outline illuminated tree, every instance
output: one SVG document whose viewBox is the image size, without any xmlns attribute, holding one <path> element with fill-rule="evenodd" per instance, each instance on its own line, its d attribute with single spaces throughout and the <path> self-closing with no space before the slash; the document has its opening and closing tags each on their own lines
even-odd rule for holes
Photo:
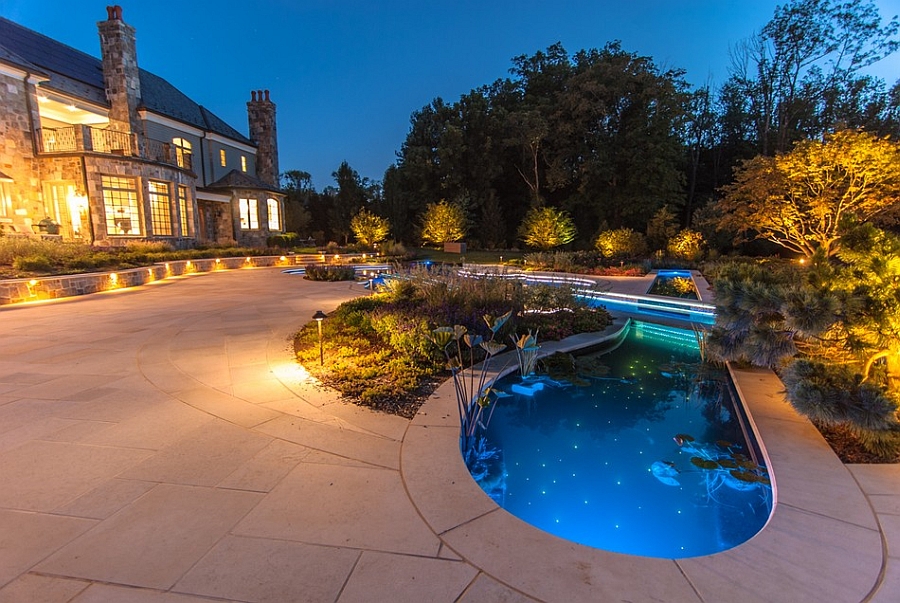
<svg viewBox="0 0 900 603">
<path fill-rule="evenodd" d="M 900 197 L 900 144 L 863 132 L 845 130 L 826 137 L 824 141 L 803 141 L 796 144 L 791 152 L 770 157 L 759 156 L 744 163 L 737 171 L 735 183 L 725 187 L 725 196 L 720 203 L 723 228 L 732 228 L 742 236 L 768 240 L 809 258 L 819 251 L 829 258 L 837 253 L 841 237 L 854 224 L 877 219 L 886 223 L 894 222 Z"/>
<path fill-rule="evenodd" d="M 780 368 L 788 399 L 797 411 L 823 424 L 846 426 L 868 450 L 890 457 L 900 450 L 900 295 L 900 238 L 866 224 L 847 232 L 837 253 L 840 263 L 825 261 L 821 254 L 810 268 L 799 269 L 776 265 L 732 264 L 720 269 L 714 281 L 718 319 L 707 340 L 709 352 L 719 359 L 748 361 L 756 365 Z"/>
<path fill-rule="evenodd" d="M 390 224 L 387 219 L 372 213 L 365 209 L 362 209 L 351 219 L 350 226 L 358 243 L 366 247 L 371 248 L 376 244 L 385 240 L 390 232 Z"/>
<path fill-rule="evenodd" d="M 646 240 L 642 234 L 629 228 L 621 228 L 614 230 L 607 230 L 600 233 L 595 242 L 595 246 L 600 252 L 603 257 L 608 259 L 617 258 L 633 258 L 645 254 L 647 250 Z"/>
<path fill-rule="evenodd" d="M 703 255 L 703 250 L 705 243 L 703 236 L 700 232 L 688 229 L 684 229 L 679 232 L 669 240 L 667 247 L 668 254 L 674 258 L 692 261 L 700 260 Z"/>
<path fill-rule="evenodd" d="M 467 231 L 466 217 L 463 208 L 456 204 L 450 204 L 443 200 L 438 203 L 429 204 L 426 208 L 422 221 L 422 228 L 421 239 L 427 243 L 440 244 L 457 241 L 463 238 Z"/>
<path fill-rule="evenodd" d="M 526 245 L 545 251 L 571 242 L 577 234 L 577 230 L 572 219 L 568 213 L 548 206 L 531 209 L 526 215 L 519 229 L 519 237 Z"/>
</svg>

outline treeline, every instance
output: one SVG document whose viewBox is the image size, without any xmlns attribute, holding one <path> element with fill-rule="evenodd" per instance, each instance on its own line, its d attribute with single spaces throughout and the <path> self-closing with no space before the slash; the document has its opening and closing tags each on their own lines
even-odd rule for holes
<svg viewBox="0 0 900 603">
<path fill-rule="evenodd" d="M 900 134 L 900 80 L 890 88 L 866 69 L 898 48 L 898 25 L 896 17 L 885 24 L 871 0 L 793 0 L 781 7 L 761 30 L 733 48 L 730 76 L 720 88 L 690 86 L 679 69 L 662 70 L 651 58 L 626 51 L 616 42 L 570 54 L 559 43 L 532 55 L 513 58 L 509 76 L 470 92 L 451 104 L 439 98 L 412 114 L 410 131 L 381 185 L 361 179 L 345 162 L 334 175 L 338 186 L 319 193 L 304 184 L 302 171 L 287 173 L 288 209 L 307 233 L 320 229 L 325 237 L 341 243 L 350 238 L 349 218 L 363 206 L 389 220 L 394 240 L 417 243 L 424 208 L 441 200 L 463 207 L 470 222 L 467 241 L 483 248 L 519 247 L 518 228 L 531 208 L 548 206 L 569 212 L 578 228 L 574 247 L 590 247 L 599 231 L 627 227 L 643 233 L 659 210 L 667 206 L 681 226 L 701 229 L 715 223 L 714 203 L 742 160 L 789 151 L 796 141 L 819 138 L 840 128 L 859 128 L 882 136 Z"/>
</svg>

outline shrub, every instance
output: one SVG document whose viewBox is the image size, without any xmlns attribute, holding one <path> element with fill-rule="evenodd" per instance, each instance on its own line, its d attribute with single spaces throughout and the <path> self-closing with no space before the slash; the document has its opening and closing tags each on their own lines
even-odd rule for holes
<svg viewBox="0 0 900 603">
<path fill-rule="evenodd" d="M 645 237 L 641 234 L 629 228 L 619 228 L 621 229 L 603 231 L 598 236 L 595 242 L 595 246 L 604 258 L 615 259 L 623 259 L 634 258 L 646 254 L 647 250 L 647 245 Z"/>
<path fill-rule="evenodd" d="M 12 263 L 13 268 L 17 270 L 32 272 L 49 272 L 53 270 L 54 265 L 51 259 L 44 255 L 34 254 L 15 258 Z"/>
<path fill-rule="evenodd" d="M 333 265 L 311 264 L 306 266 L 306 278 L 313 281 L 346 281 L 355 280 L 355 268 L 351 265 Z"/>
<path fill-rule="evenodd" d="M 292 232 L 278 234 L 267 237 L 267 247 L 286 249 L 291 248 L 297 245 L 299 238 L 299 234 Z"/>
<path fill-rule="evenodd" d="M 410 254 L 403 244 L 395 241 L 388 241 L 379 245 L 379 249 L 384 256 L 390 257 L 405 258 Z"/>
<path fill-rule="evenodd" d="M 670 239 L 668 243 L 667 250 L 670 256 L 674 258 L 690 261 L 699 261 L 703 255 L 705 244 L 703 236 L 700 232 L 688 229 L 684 229 L 679 232 Z"/>
</svg>

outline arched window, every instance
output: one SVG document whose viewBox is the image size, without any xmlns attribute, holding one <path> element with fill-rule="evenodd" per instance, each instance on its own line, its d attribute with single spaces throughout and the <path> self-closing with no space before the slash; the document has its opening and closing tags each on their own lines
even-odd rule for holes
<svg viewBox="0 0 900 603">
<path fill-rule="evenodd" d="M 190 142 L 183 138 L 177 137 L 173 139 L 172 143 L 175 149 L 176 163 L 179 167 L 187 169 L 192 169 L 192 146 Z"/>
<path fill-rule="evenodd" d="M 277 200 L 272 198 L 268 198 L 267 201 L 268 227 L 270 231 L 281 231 L 281 222 L 279 213 L 279 204 Z"/>
</svg>

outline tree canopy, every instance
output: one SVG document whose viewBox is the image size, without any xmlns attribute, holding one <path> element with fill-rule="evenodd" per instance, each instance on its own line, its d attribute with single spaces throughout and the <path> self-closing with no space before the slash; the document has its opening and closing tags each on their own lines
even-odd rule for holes
<svg viewBox="0 0 900 603">
<path fill-rule="evenodd" d="M 456 204 L 452 204 L 442 201 L 428 205 L 423 215 L 421 237 L 423 242 L 435 244 L 458 241 L 466 235 L 467 227 L 465 213 L 462 207 Z"/>
<path fill-rule="evenodd" d="M 900 198 L 900 145 L 887 139 L 854 130 L 845 130 L 828 136 L 822 141 L 812 140 L 798 142 L 792 151 L 772 157 L 760 156 L 745 162 L 737 171 L 734 184 L 725 188 L 726 193 L 720 204 L 723 214 L 722 225 L 743 234 L 765 239 L 791 251 L 810 257 L 821 251 L 827 258 L 837 253 L 841 236 L 856 223 L 877 219 L 887 222 L 894 221 Z"/>
<path fill-rule="evenodd" d="M 567 212 L 558 210 L 552 207 L 536 207 L 529 211 L 519 228 L 520 237 L 527 246 L 546 251 L 553 248 L 570 243 L 576 237 L 577 229 L 571 217 Z"/>
</svg>

